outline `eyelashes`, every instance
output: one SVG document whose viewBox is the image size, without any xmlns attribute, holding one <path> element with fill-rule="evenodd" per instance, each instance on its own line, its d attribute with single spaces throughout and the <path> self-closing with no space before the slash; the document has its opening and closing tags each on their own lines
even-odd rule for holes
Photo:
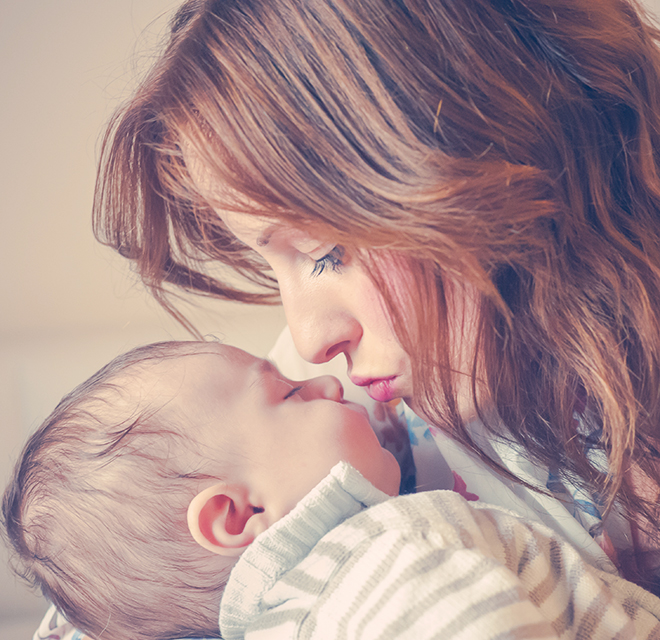
<svg viewBox="0 0 660 640">
<path fill-rule="evenodd" d="M 311 275 L 314 277 L 321 275 L 327 267 L 335 272 L 339 272 L 344 264 L 343 257 L 344 259 L 345 249 L 340 245 L 336 245 L 324 256 L 320 259 L 316 260 Z"/>
<path fill-rule="evenodd" d="M 302 386 L 297 386 L 293 388 L 284 396 L 284 400 L 288 399 L 297 393 L 302 389 Z"/>
</svg>

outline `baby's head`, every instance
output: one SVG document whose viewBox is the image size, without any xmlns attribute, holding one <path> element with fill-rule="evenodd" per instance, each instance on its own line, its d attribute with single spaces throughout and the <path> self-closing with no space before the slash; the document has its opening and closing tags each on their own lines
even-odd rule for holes
<svg viewBox="0 0 660 640">
<path fill-rule="evenodd" d="M 392 455 L 380 447 L 364 412 L 342 400 L 342 385 L 329 375 L 296 384 L 285 378 L 271 365 L 240 350 L 215 343 L 183 342 L 149 345 L 120 356 L 63 399 L 53 413 L 27 443 L 3 500 L 4 523 L 24 574 L 80 628 L 97 638 L 129 639 L 196 636 L 217 637 L 220 599 L 232 565 L 256 536 L 286 514 L 341 460 L 346 460 L 385 493 L 397 494 L 400 472 Z"/>
</svg>

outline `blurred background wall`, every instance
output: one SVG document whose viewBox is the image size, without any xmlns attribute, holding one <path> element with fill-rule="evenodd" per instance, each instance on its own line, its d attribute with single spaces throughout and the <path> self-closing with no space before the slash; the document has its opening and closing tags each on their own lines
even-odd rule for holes
<svg viewBox="0 0 660 640">
<path fill-rule="evenodd" d="M 134 78 L 152 61 L 172 10 L 180 3 L 176 0 L 0 0 L 0 229 L 0 480 L 4 488 L 11 466 L 26 437 L 53 408 L 61 396 L 117 354 L 133 346 L 156 340 L 187 337 L 184 331 L 151 301 L 125 262 L 93 240 L 90 215 L 99 136 L 112 111 L 134 86 Z M 248 308 L 224 303 L 202 302 L 191 314 L 200 329 L 259 355 L 265 355 L 285 324 L 281 309 Z M 8 572 L 4 547 L 0 548 L 0 639 L 25 640 L 30 639 L 47 605 Z M 646 0 L 650 10 L 660 15 L 660 0 Z"/>
</svg>

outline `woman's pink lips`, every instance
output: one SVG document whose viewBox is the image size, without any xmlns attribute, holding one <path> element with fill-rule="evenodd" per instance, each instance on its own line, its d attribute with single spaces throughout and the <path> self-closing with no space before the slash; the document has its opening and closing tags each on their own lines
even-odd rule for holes
<svg viewBox="0 0 660 640">
<path fill-rule="evenodd" d="M 374 400 L 380 402 L 387 402 L 393 399 L 396 395 L 392 384 L 397 376 L 392 376 L 385 378 L 371 378 L 373 379 L 355 378 L 351 377 L 352 382 L 358 386 L 364 387 L 370 397 Z"/>
</svg>

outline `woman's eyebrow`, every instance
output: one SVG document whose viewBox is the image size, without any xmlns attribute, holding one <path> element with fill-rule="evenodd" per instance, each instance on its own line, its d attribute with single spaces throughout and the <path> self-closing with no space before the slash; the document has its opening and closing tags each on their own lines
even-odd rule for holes
<svg viewBox="0 0 660 640">
<path fill-rule="evenodd" d="M 276 226 L 277 225 L 271 224 L 265 230 L 261 232 L 257 238 L 256 242 L 257 246 L 261 247 L 266 246 L 269 242 L 275 230 Z"/>
<path fill-rule="evenodd" d="M 288 230 L 288 226 L 278 219 L 266 225 L 258 234 L 256 240 L 256 245 L 259 247 L 263 247 L 267 245 L 275 233 L 280 230 Z M 306 238 L 309 237 L 307 233 L 301 229 L 297 229 L 291 228 L 292 231 L 300 233 Z"/>
</svg>

